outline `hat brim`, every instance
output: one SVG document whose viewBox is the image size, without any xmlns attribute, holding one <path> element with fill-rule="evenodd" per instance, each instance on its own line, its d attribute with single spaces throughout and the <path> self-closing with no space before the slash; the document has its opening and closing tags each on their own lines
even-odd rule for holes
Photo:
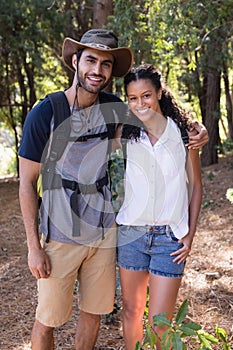
<svg viewBox="0 0 233 350">
<path fill-rule="evenodd" d="M 123 47 L 112 49 L 106 49 L 97 47 L 87 44 L 83 44 L 78 42 L 71 38 L 65 38 L 63 43 L 62 52 L 62 57 L 64 62 L 70 70 L 74 71 L 72 63 L 72 56 L 80 49 L 90 48 L 98 51 L 105 52 L 112 54 L 115 59 L 112 72 L 112 76 L 117 77 L 122 77 L 126 75 L 132 67 L 133 63 L 133 51 L 129 48 Z"/>
</svg>

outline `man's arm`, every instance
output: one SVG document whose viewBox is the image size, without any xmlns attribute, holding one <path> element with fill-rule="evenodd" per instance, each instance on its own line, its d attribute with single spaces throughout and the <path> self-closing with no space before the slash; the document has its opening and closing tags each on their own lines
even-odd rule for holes
<svg viewBox="0 0 233 350">
<path fill-rule="evenodd" d="M 19 195 L 21 210 L 22 214 L 27 237 L 28 253 L 28 264 L 32 275 L 38 279 L 41 278 L 47 278 L 50 273 L 50 263 L 48 258 L 46 254 L 40 245 L 38 223 L 38 205 L 37 186 L 37 182 L 40 172 L 40 163 L 39 163 L 20 157 L 19 162 L 20 182 Z"/>
<path fill-rule="evenodd" d="M 204 125 L 196 121 L 193 121 L 191 125 L 191 131 L 195 131 L 194 130 L 198 133 L 195 135 L 193 135 L 189 136 L 189 142 L 187 145 L 188 149 L 198 149 L 204 146 L 209 140 L 208 132 Z"/>
</svg>

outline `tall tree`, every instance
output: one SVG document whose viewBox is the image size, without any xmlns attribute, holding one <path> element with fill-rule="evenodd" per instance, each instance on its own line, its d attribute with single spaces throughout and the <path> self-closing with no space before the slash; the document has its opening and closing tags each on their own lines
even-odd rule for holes
<svg viewBox="0 0 233 350">
<path fill-rule="evenodd" d="M 229 69 L 226 63 L 227 62 L 223 62 L 223 77 L 225 90 L 226 102 L 227 121 L 228 123 L 228 136 L 232 141 L 233 143 L 233 102 L 231 96 L 229 73 L 228 74 Z"/>
<path fill-rule="evenodd" d="M 84 32 L 92 26 L 93 6 L 95 1 L 91 0 L 49 0 L 45 1 L 37 0 L 11 1 L 1 0 L 0 29 L 1 34 L 0 39 L 0 120 L 12 130 L 15 136 L 16 156 L 20 137 L 18 134 L 23 125 L 27 114 L 38 98 L 53 90 L 64 89 L 67 85 L 67 76 L 72 81 L 72 73 L 62 64 L 61 55 L 61 45 L 65 36 L 69 36 L 74 38 L 79 39 Z"/>
<path fill-rule="evenodd" d="M 22 2 L 6 1 L 1 1 L 0 40 L 0 48 L 1 52 L 0 59 L 0 64 L 1 68 L 0 73 L 0 118 L 7 126 L 11 128 L 15 137 L 15 144 L 16 158 L 18 163 L 17 151 L 20 137 L 17 132 L 22 128 L 29 109 L 33 106 L 37 99 L 37 94 L 42 85 L 43 75 L 49 77 L 55 82 L 57 69 L 52 70 L 48 69 L 50 60 L 55 57 L 59 60 L 59 56 L 51 49 L 56 46 L 55 41 L 61 40 L 60 35 L 60 31 L 64 18 L 55 8 L 51 11 L 47 3 L 36 0 L 26 0 Z"/>
<path fill-rule="evenodd" d="M 232 56 L 232 47 L 230 43 L 233 29 L 233 9 L 231 0 L 222 1 L 215 0 L 210 2 L 206 0 L 201 1 L 193 0 L 188 1 L 184 0 L 174 1 L 161 0 L 159 7 L 151 2 L 150 16 L 153 24 L 151 27 L 151 33 L 154 39 L 152 43 L 154 57 L 159 57 L 165 66 L 169 62 L 169 72 L 177 66 L 177 70 L 179 85 L 191 103 L 198 97 L 202 119 L 209 132 L 210 142 L 202 149 L 202 164 L 206 166 L 217 162 L 218 158 L 219 132 L 221 84 L 221 77 L 224 70 L 223 64 L 230 61 L 229 57 Z"/>
<path fill-rule="evenodd" d="M 113 12 L 113 4 L 112 0 L 94 0 L 93 17 L 93 23 L 92 27 L 95 28 L 102 28 L 108 23 L 109 17 Z"/>
</svg>

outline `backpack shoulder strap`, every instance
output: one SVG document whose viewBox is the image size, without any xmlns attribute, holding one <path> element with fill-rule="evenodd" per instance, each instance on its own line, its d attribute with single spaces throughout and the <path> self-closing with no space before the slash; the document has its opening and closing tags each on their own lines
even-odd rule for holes
<svg viewBox="0 0 233 350">
<path fill-rule="evenodd" d="M 64 92 L 63 91 L 59 91 L 47 95 L 52 107 L 54 119 L 54 130 L 66 119 L 70 116 L 70 107 L 67 99 Z"/>
<path fill-rule="evenodd" d="M 70 134 L 70 123 L 63 123 L 70 115 L 70 108 L 64 92 L 60 91 L 59 92 L 51 93 L 46 96 L 49 100 L 51 104 L 53 113 L 54 124 L 50 142 L 47 146 L 46 155 L 42 169 L 42 182 L 43 180 L 42 188 L 51 188 L 51 181 L 53 181 L 53 175 L 56 163 L 61 157 L 64 152 L 65 148 L 67 144 L 67 139 Z"/>
<path fill-rule="evenodd" d="M 102 91 L 99 94 L 99 99 L 101 104 L 103 103 L 118 102 L 123 103 L 122 100 L 115 95 L 111 93 Z"/>
<path fill-rule="evenodd" d="M 122 100 L 113 94 L 105 92 L 100 92 L 99 97 L 101 111 L 104 117 L 107 128 L 109 134 L 108 138 L 110 139 L 114 138 L 114 135 L 117 127 L 120 122 L 121 118 L 123 118 L 125 113 L 126 113 L 126 107 Z M 116 118 L 114 114 L 114 110 L 115 111 L 119 119 L 120 120 L 116 120 Z"/>
<path fill-rule="evenodd" d="M 69 104 L 67 99 L 63 91 L 52 93 L 47 95 L 50 101 L 52 108 L 53 112 L 54 124 L 53 129 L 54 133 L 52 139 L 50 150 L 49 160 L 54 162 L 60 159 L 64 151 L 67 144 L 67 140 L 70 135 L 70 123 L 62 123 L 69 118 L 71 113 Z"/>
</svg>

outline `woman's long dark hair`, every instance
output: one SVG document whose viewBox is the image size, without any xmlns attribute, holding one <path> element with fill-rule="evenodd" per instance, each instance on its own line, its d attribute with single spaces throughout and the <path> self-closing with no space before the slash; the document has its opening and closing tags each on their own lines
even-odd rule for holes
<svg viewBox="0 0 233 350">
<path fill-rule="evenodd" d="M 187 130 L 191 121 L 191 117 L 189 113 L 185 112 L 180 106 L 178 106 L 174 98 L 166 86 L 162 83 L 162 79 L 161 74 L 153 65 L 149 64 L 144 64 L 132 69 L 125 77 L 124 80 L 124 89 L 127 96 L 127 87 L 131 81 L 146 80 L 150 80 L 157 92 L 162 86 L 162 95 L 159 101 L 160 107 L 162 112 L 165 117 L 168 116 L 177 124 L 181 131 L 183 130 Z M 128 139 L 139 140 L 141 128 L 143 128 L 143 123 L 129 110 L 126 120 L 123 126 L 122 133 L 122 138 Z"/>
</svg>

